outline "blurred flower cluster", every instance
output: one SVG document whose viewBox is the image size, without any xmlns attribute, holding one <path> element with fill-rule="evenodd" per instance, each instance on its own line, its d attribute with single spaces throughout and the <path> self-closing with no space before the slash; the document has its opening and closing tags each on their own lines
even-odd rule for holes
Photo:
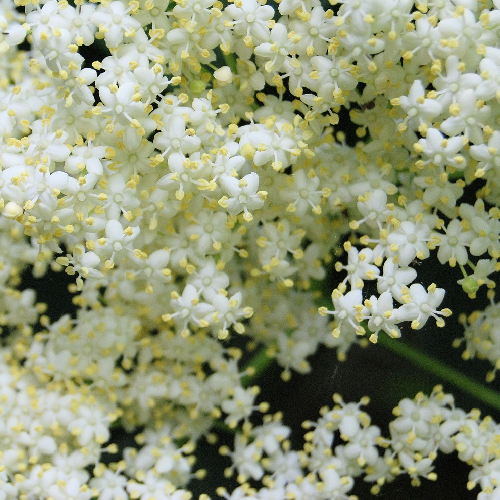
<svg viewBox="0 0 500 500">
<path fill-rule="evenodd" d="M 255 0 L 91 0 L 0 0 L 0 325 L 3 332 L 0 356 L 0 498 L 34 500 L 184 500 L 192 498 L 188 485 L 207 473 L 196 469 L 196 443 L 218 424 L 235 433 L 234 446 L 220 448 L 240 486 L 230 491 L 221 486 L 216 493 L 227 500 L 348 499 L 356 479 L 370 482 L 374 493 L 398 476 L 406 473 L 417 486 L 422 478 L 435 479 L 432 465 L 438 453 L 458 452 L 458 458 L 471 466 L 468 488 L 480 487 L 480 500 L 500 498 L 500 425 L 455 407 L 453 397 L 436 387 L 434 393 L 400 401 L 386 438 L 358 403 L 347 403 L 335 394 L 335 408 L 324 408 L 316 422 L 307 422 L 303 450 L 291 449 L 289 429 L 260 397 L 249 355 L 256 350 L 279 363 L 284 380 L 310 371 L 309 357 L 322 345 L 335 349 L 341 361 L 353 344 L 369 345 L 385 334 L 398 343 L 403 324 L 417 331 L 433 320 L 441 328 L 452 311 L 441 306 L 445 293 L 435 272 L 435 283 L 421 284 L 417 264 L 435 255 L 440 265 L 461 268 L 457 289 L 472 298 L 484 291 L 492 304 L 464 319 L 464 359 L 478 357 L 491 361 L 490 381 L 500 367 L 499 307 L 493 295 L 500 261 L 500 0 L 281 0 L 278 5 Z M 21 287 L 21 276 L 28 268 L 39 279 L 56 270 L 74 277 L 71 289 L 77 313 L 50 318 L 34 290 Z M 123 447 L 112 442 L 114 428 L 135 436 L 136 445 Z M 331 279 L 335 275 L 329 307 L 319 300 Z M 246 339 L 245 350 L 232 341 L 239 336 Z M 346 140 L 350 128 L 356 140 Z"/>
</svg>

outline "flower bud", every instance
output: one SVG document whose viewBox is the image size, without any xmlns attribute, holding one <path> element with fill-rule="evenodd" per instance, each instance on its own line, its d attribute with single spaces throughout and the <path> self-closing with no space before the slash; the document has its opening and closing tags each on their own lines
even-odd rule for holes
<svg viewBox="0 0 500 500">
<path fill-rule="evenodd" d="M 473 278 L 469 276 L 469 277 L 465 278 L 462 283 L 462 288 L 464 292 L 470 295 L 476 293 L 480 287 L 477 281 Z"/>
<path fill-rule="evenodd" d="M 23 208 L 19 205 L 13 201 L 9 201 L 5 206 L 2 211 L 2 215 L 10 219 L 15 219 L 23 214 Z"/>
<path fill-rule="evenodd" d="M 223 86 L 231 83 L 233 79 L 233 74 L 229 66 L 224 66 L 214 71 L 214 76 L 219 84 L 219 85 Z"/>
</svg>

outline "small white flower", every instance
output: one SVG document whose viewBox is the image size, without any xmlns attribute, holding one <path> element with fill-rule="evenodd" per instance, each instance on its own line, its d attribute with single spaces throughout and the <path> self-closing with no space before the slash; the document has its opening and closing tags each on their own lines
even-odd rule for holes
<svg viewBox="0 0 500 500">
<path fill-rule="evenodd" d="M 437 233 L 433 233 L 432 238 L 434 240 L 434 244 L 439 248 L 437 256 L 441 264 L 448 262 L 453 268 L 457 263 L 460 265 L 466 265 L 468 258 L 467 248 L 473 239 L 474 235 L 472 231 L 465 230 L 458 219 L 453 219 L 449 224 L 445 230 L 445 234 Z"/>
<path fill-rule="evenodd" d="M 121 1 L 113 1 L 105 6 L 100 5 L 90 17 L 90 22 L 99 28 L 99 31 L 104 34 L 105 41 L 111 48 L 115 48 L 123 41 L 123 37 L 132 35 L 141 27 L 140 23 L 127 13 L 133 8 L 131 7 L 127 8 Z"/>
<path fill-rule="evenodd" d="M 390 292 L 387 291 L 382 293 L 379 297 L 373 296 L 364 302 L 364 307 L 362 311 L 363 318 L 368 319 L 368 328 L 371 333 L 370 340 L 375 343 L 378 337 L 378 332 L 381 330 L 385 331 L 391 338 L 400 338 L 401 332 L 397 324 L 401 322 L 398 312 L 393 306 L 393 298 Z"/>
<path fill-rule="evenodd" d="M 382 274 L 377 277 L 377 291 L 381 294 L 384 292 L 389 291 L 394 298 L 400 302 L 402 302 L 401 298 L 402 296 L 402 289 L 413 282 L 417 276 L 417 272 L 414 268 L 400 266 L 390 258 L 385 261 Z"/>
<path fill-rule="evenodd" d="M 456 103 L 450 105 L 450 116 L 440 124 L 440 129 L 450 137 L 463 133 L 465 137 L 475 144 L 481 144 L 483 141 L 483 129 L 490 113 L 490 107 L 484 104 L 484 101 L 478 99 L 473 89 L 466 89 L 459 93 Z"/>
<path fill-rule="evenodd" d="M 331 314 L 335 316 L 335 328 L 332 333 L 333 333 L 334 337 L 339 337 L 344 322 L 348 323 L 355 330 L 361 334 L 363 334 L 365 330 L 361 327 L 363 302 L 362 291 L 359 289 L 353 289 L 344 295 L 337 289 L 332 292 L 332 300 L 334 308 L 331 312 L 326 308 L 320 308 L 319 312 L 323 315 L 327 314 Z"/>
<path fill-rule="evenodd" d="M 425 90 L 421 80 L 415 80 L 409 92 L 408 96 L 402 96 L 392 101 L 393 104 L 399 104 L 406 113 L 407 114 L 401 125 L 407 126 L 408 125 L 416 129 L 420 125 L 429 123 L 442 112 L 442 107 L 440 103 L 434 99 L 425 98 Z"/>
<path fill-rule="evenodd" d="M 437 326 L 444 326 L 444 320 L 439 316 L 449 316 L 452 312 L 448 309 L 438 310 L 438 308 L 444 298 L 445 290 L 432 285 L 427 290 L 420 284 L 412 284 L 409 288 L 407 293 L 403 295 L 404 303 L 398 310 L 398 315 L 401 321 L 411 321 L 411 325 L 413 329 L 421 329 L 431 316 L 436 319 Z"/>
<path fill-rule="evenodd" d="M 259 187 L 259 177 L 257 173 L 253 172 L 239 179 L 225 175 L 221 175 L 221 183 L 223 187 L 230 196 L 229 198 L 225 196 L 219 200 L 219 205 L 227 209 L 231 215 L 236 215 L 244 211 L 244 219 L 250 222 L 253 218 L 251 211 L 263 207 L 267 193 L 264 191 L 257 191 Z"/>
<path fill-rule="evenodd" d="M 393 252 L 395 261 L 402 267 L 407 266 L 417 257 L 422 260 L 429 256 L 429 252 L 428 243 L 430 239 L 431 228 L 426 224 L 422 223 L 416 224 L 409 221 L 403 221 L 398 227 L 389 233 L 387 240 L 390 245 L 391 252 Z"/>
<path fill-rule="evenodd" d="M 369 248 L 365 248 L 360 251 L 355 247 L 348 248 L 348 261 L 346 266 L 342 265 L 339 261 L 335 265 L 335 269 L 339 272 L 343 270 L 347 271 L 347 275 L 342 282 L 343 286 L 347 281 L 352 288 L 363 288 L 364 284 L 364 280 L 374 280 L 379 275 L 380 271 L 378 267 L 373 264 L 374 258 L 374 252 Z"/>
</svg>

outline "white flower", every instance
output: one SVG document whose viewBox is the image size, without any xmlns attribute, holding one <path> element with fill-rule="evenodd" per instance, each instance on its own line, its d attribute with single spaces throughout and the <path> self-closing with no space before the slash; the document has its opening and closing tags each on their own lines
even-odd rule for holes
<svg viewBox="0 0 500 500">
<path fill-rule="evenodd" d="M 28 156 L 40 157 L 44 163 L 50 164 L 53 161 L 58 162 L 66 160 L 70 154 L 70 150 L 66 144 L 68 134 L 63 130 L 53 130 L 49 127 L 41 120 L 38 120 L 32 124 L 32 131 L 28 138 L 29 147 L 26 152 Z"/>
<path fill-rule="evenodd" d="M 293 133 L 293 129 L 292 125 L 283 121 L 279 121 L 271 128 L 263 125 L 259 126 L 253 126 L 248 129 L 240 129 L 242 133 L 240 141 L 240 153 L 247 158 L 251 158 L 254 163 L 258 168 L 270 163 L 274 170 L 280 171 L 296 163 L 300 151 L 297 147 L 297 141 Z"/>
<path fill-rule="evenodd" d="M 67 6 L 59 11 L 59 15 L 67 21 L 67 25 L 71 26 L 70 31 L 78 45 L 91 45 L 94 41 L 94 37 L 96 29 L 90 20 L 96 8 L 91 2 L 86 4 L 78 5 L 76 8 L 70 5 Z"/>
<path fill-rule="evenodd" d="M 418 176 L 413 179 L 415 185 L 424 189 L 422 197 L 422 201 L 429 206 L 437 207 L 447 215 L 452 217 L 457 201 L 462 195 L 464 191 L 463 184 L 460 180 L 456 182 L 452 182 L 447 174 L 442 167 L 435 170 L 441 172 L 439 176 Z"/>
<path fill-rule="evenodd" d="M 453 267 L 458 263 L 460 265 L 466 265 L 468 258 L 467 248 L 470 244 L 474 236 L 472 231 L 465 230 L 458 219 L 454 219 L 449 224 L 445 230 L 445 234 L 435 233 L 431 236 L 434 241 L 435 246 L 439 247 L 437 255 L 439 261 L 443 264 L 447 262 Z"/>
<path fill-rule="evenodd" d="M 255 0 L 242 0 L 237 4 L 229 5 L 225 10 L 233 20 L 231 24 L 235 34 L 240 37 L 249 37 L 254 44 L 269 40 L 269 22 L 275 14 L 274 9 L 268 5 L 263 5 Z"/>
<path fill-rule="evenodd" d="M 62 29 L 67 30 L 68 24 L 66 20 L 60 14 L 61 9 L 59 4 L 54 1 L 48 1 L 39 9 L 34 10 L 27 15 L 26 20 L 27 24 L 31 27 L 33 38 L 39 42 L 46 42 L 52 32 Z"/>
<path fill-rule="evenodd" d="M 65 169 L 68 173 L 75 174 L 79 174 L 85 169 L 90 173 L 98 176 L 103 173 L 103 163 L 107 162 L 102 160 L 105 158 L 107 148 L 104 146 L 95 146 L 90 142 L 89 144 L 85 145 L 76 146 L 72 149 L 71 154 L 66 160 L 65 165 Z"/>
<path fill-rule="evenodd" d="M 472 462 L 476 465 L 483 465 L 489 462 L 490 451 L 489 450 L 494 440 L 494 436 L 498 431 L 498 427 L 492 419 L 488 421 L 478 422 L 470 418 L 465 421 L 459 433 L 454 437 L 455 443 L 459 458 L 465 462 Z"/>
<path fill-rule="evenodd" d="M 332 333 L 333 333 L 334 337 L 339 337 L 344 320 L 355 330 L 363 335 L 364 331 L 360 324 L 362 320 L 362 310 L 363 306 L 362 301 L 362 293 L 360 289 L 353 289 L 344 295 L 339 290 L 335 289 L 332 293 L 332 301 L 335 309 L 331 311 L 323 307 L 319 309 L 320 315 L 331 314 L 335 316 L 336 322 L 336 326 Z"/>
<path fill-rule="evenodd" d="M 255 480 L 261 479 L 264 474 L 264 471 L 260 463 L 260 459 L 262 455 L 262 450 L 254 443 L 248 443 L 246 439 L 242 436 L 236 434 L 234 444 L 234 451 L 226 453 L 232 458 L 233 466 L 237 468 L 239 474 L 246 478 L 251 478 Z"/>
<path fill-rule="evenodd" d="M 127 478 L 117 471 L 113 472 L 106 468 L 101 476 L 92 478 L 90 482 L 90 486 L 98 491 L 98 500 L 114 500 L 121 497 L 125 499 L 127 494 L 126 490 Z"/>
<path fill-rule="evenodd" d="M 0 54 L 5 54 L 10 48 L 15 46 L 21 44 L 25 38 L 27 34 L 25 27 L 17 23 L 12 23 L 8 24 L 4 16 L 0 14 L 0 27 L 2 31 L 0 34 Z"/>
<path fill-rule="evenodd" d="M 169 166 L 174 172 L 183 170 L 182 163 L 188 155 L 200 149 L 201 142 L 200 138 L 194 134 L 192 135 L 186 133 L 186 126 L 183 117 L 173 116 L 168 120 L 167 126 L 162 128 L 160 132 L 156 134 L 153 143 L 157 148 L 163 150 L 162 155 L 167 158 Z M 159 185 L 161 187 L 161 181 Z"/>
<path fill-rule="evenodd" d="M 436 319 L 437 326 L 444 326 L 444 320 L 439 316 L 448 316 L 452 313 L 449 309 L 437 310 L 444 297 L 445 293 L 444 289 L 438 288 L 434 285 L 429 286 L 427 292 L 421 284 L 412 284 L 409 288 L 407 293 L 403 295 L 404 303 L 398 310 L 398 315 L 401 321 L 411 321 L 411 328 L 420 330 L 431 316 Z"/>
<path fill-rule="evenodd" d="M 114 260 L 115 256 L 124 253 L 128 253 L 134 251 L 131 246 L 133 242 L 138 236 L 140 232 L 140 228 L 136 226 L 132 227 L 129 226 L 124 229 L 122 224 L 117 220 L 109 220 L 106 224 L 105 232 L 106 236 L 103 241 L 98 244 L 95 248 L 98 254 L 110 255 L 106 265 L 112 267 L 114 266 Z"/>
<path fill-rule="evenodd" d="M 487 306 L 483 312 L 477 311 L 469 316 L 465 325 L 464 337 L 466 345 L 466 349 L 463 355 L 465 359 L 471 359 L 475 357 L 482 359 L 487 359 L 493 366 L 493 371 L 487 375 L 487 380 L 493 380 L 495 376 L 497 368 L 497 360 L 499 359 L 500 351 L 499 332 L 500 334 L 500 307 L 497 302 Z"/>
<path fill-rule="evenodd" d="M 252 433 L 256 440 L 260 443 L 262 443 L 262 449 L 269 455 L 279 450 L 279 444 L 290 435 L 291 429 L 283 424 L 280 420 L 275 420 L 268 422 L 264 422 L 264 424 L 253 428 Z"/>
<path fill-rule="evenodd" d="M 189 284 L 184 288 L 181 297 L 177 292 L 172 292 L 171 305 L 175 312 L 171 314 L 166 314 L 162 316 L 164 321 L 169 321 L 175 318 L 179 317 L 176 321 L 182 329 L 181 334 L 186 337 L 189 333 L 186 325 L 190 322 L 200 326 L 207 326 L 212 322 L 211 315 L 214 311 L 214 307 L 210 304 L 199 300 L 199 294 L 193 285 Z"/>
<path fill-rule="evenodd" d="M 407 115 L 402 124 L 405 126 L 409 125 L 413 128 L 417 129 L 419 125 L 429 123 L 442 112 L 442 107 L 440 103 L 434 99 L 425 98 L 425 92 L 423 84 L 420 80 L 416 80 L 412 85 L 408 96 L 402 96 L 391 101 L 392 105 L 400 105 Z"/>
<path fill-rule="evenodd" d="M 376 189 L 361 196 L 358 197 L 357 207 L 363 217 L 361 220 L 349 222 L 352 229 L 357 229 L 361 223 L 365 223 L 370 227 L 377 227 L 382 230 L 382 223 L 386 222 L 392 211 L 387 207 L 387 196 L 386 192 L 380 189 Z"/>
<path fill-rule="evenodd" d="M 494 130 L 487 143 L 472 145 L 470 148 L 470 153 L 471 157 L 478 161 L 477 168 L 475 174 L 476 177 L 483 177 L 485 173 L 491 169 L 495 170 L 490 174 L 495 175 L 500 171 L 500 131 Z"/>
<path fill-rule="evenodd" d="M 132 98 L 135 93 L 135 85 L 131 82 L 125 82 L 117 88 L 109 86 L 103 86 L 99 87 L 99 96 L 104 106 L 101 111 L 108 114 L 121 125 L 126 126 L 130 124 L 134 125 L 138 123 L 137 129 L 142 125 L 137 120 L 137 117 L 145 116 L 144 108 L 142 102 L 137 102 Z"/>
<path fill-rule="evenodd" d="M 343 285 L 347 280 L 352 288 L 363 288 L 364 284 L 364 280 L 374 280 L 380 272 L 379 268 L 373 264 L 374 254 L 370 248 L 365 248 L 360 251 L 355 247 L 350 247 L 348 250 L 348 261 L 346 266 L 342 265 L 339 261 L 334 265 L 338 273 L 341 270 L 346 270 L 347 274 L 342 283 Z"/>
<path fill-rule="evenodd" d="M 266 71 L 270 73 L 279 71 L 282 67 L 287 56 L 293 51 L 294 47 L 293 41 L 288 35 L 288 31 L 286 26 L 280 23 L 276 23 L 272 29 L 270 35 L 270 41 L 262 43 L 253 50 L 255 54 L 267 60 L 264 66 Z"/>
<path fill-rule="evenodd" d="M 461 170 L 467 166 L 463 156 L 458 154 L 464 146 L 464 141 L 461 136 L 457 136 L 445 139 L 442 133 L 437 129 L 431 127 L 427 130 L 425 138 L 420 139 L 413 147 L 417 153 L 425 155 L 428 159 L 417 164 L 420 166 L 431 163 L 436 166 L 441 167 L 449 165 Z"/>
<path fill-rule="evenodd" d="M 155 46 L 155 37 L 149 38 L 146 34 L 143 29 L 138 29 L 131 38 L 128 39 L 128 43 L 124 44 L 120 44 L 117 50 L 117 56 L 126 63 L 139 66 L 139 68 L 149 69 L 149 61 L 153 62 L 157 64 L 163 64 L 165 60 L 162 50 Z"/>
<path fill-rule="evenodd" d="M 436 94 L 440 103 L 446 108 L 456 101 L 458 94 L 465 89 L 477 89 L 477 87 L 482 81 L 481 76 L 476 73 L 469 72 L 465 73 L 466 67 L 459 57 L 455 55 L 449 55 L 445 61 L 445 71 L 439 74 L 433 84 L 436 90 Z M 437 37 L 438 35 L 437 30 L 434 30 Z M 422 18 L 421 21 L 426 18 Z"/>
<path fill-rule="evenodd" d="M 123 40 L 123 36 L 131 36 L 141 27 L 138 21 L 128 14 L 132 7 L 127 8 L 121 1 L 113 1 L 105 6 L 100 5 L 90 17 L 90 22 L 99 28 L 99 31 L 104 34 L 104 38 L 111 48 L 117 47 Z"/>
<path fill-rule="evenodd" d="M 120 84 L 129 81 L 133 82 L 132 71 L 129 62 L 122 58 L 118 58 L 115 51 L 111 56 L 106 57 L 93 66 L 102 71 L 96 78 L 95 82 L 96 88 L 107 87 L 112 84 Z"/>
<path fill-rule="evenodd" d="M 368 320 L 368 329 L 372 334 L 369 341 L 376 342 L 378 337 L 378 332 L 383 329 L 391 338 L 398 338 L 402 335 L 397 325 L 401 320 L 398 314 L 398 310 L 394 310 L 393 305 L 393 300 L 391 292 L 387 291 L 382 293 L 379 297 L 371 296 L 370 299 L 365 301 L 362 313 L 363 317 Z"/>
<path fill-rule="evenodd" d="M 497 259 L 500 257 L 500 221 L 495 211 L 491 211 L 487 216 L 484 212 L 482 216 L 479 214 L 471 218 L 471 229 L 476 235 L 471 242 L 470 247 L 470 253 L 475 256 L 480 256 L 487 252 L 493 257 Z"/>
<path fill-rule="evenodd" d="M 408 266 L 417 256 L 421 261 L 429 256 L 429 252 L 428 243 L 430 239 L 431 228 L 426 224 L 422 223 L 416 224 L 409 221 L 403 221 L 399 226 L 389 233 L 387 240 L 390 245 L 390 250 L 395 255 L 394 260 L 402 267 Z"/>
<path fill-rule="evenodd" d="M 317 214 L 321 213 L 321 208 L 320 203 L 322 197 L 329 194 L 329 191 L 325 190 L 322 191 L 318 190 L 320 179 L 311 169 L 308 174 L 303 170 L 297 170 L 293 175 L 294 182 L 292 186 L 288 186 L 279 192 L 281 196 L 285 201 L 291 202 L 287 207 L 287 211 L 293 213 L 299 217 L 305 214 L 310 209 Z"/>
<path fill-rule="evenodd" d="M 225 421 L 230 427 L 234 428 L 239 421 L 244 419 L 245 420 L 249 417 L 255 408 L 254 401 L 258 391 L 253 388 L 249 388 L 245 389 L 241 387 L 237 387 L 230 390 L 231 394 L 231 398 L 225 399 L 222 403 L 221 408 L 223 412 L 227 414 Z"/>
<path fill-rule="evenodd" d="M 241 321 L 245 318 L 249 318 L 253 314 L 253 310 L 250 307 L 241 307 L 242 295 L 240 291 L 228 298 L 228 297 L 220 294 L 214 295 L 211 298 L 211 303 L 214 308 L 214 320 L 216 323 L 221 325 L 221 327 L 218 331 L 218 337 L 222 339 L 226 338 L 228 334 L 228 327 L 232 326 L 238 334 L 244 333 L 245 329 Z"/>
<path fill-rule="evenodd" d="M 374 342 L 382 332 L 397 339 L 403 321 L 420 330 L 431 316 L 441 327 L 450 310 L 440 309 L 445 289 L 419 285 L 420 263 L 435 249 L 437 266 L 458 265 L 464 278 L 457 282 L 472 299 L 480 289 L 492 300 L 500 259 L 499 161 L 500 0 L 330 0 L 331 9 L 319 0 L 230 0 L 92 0 L 0 0 L 0 329 L 3 333 L 0 351 L 0 498 L 72 500 L 186 500 L 193 495 L 185 487 L 205 472 L 193 470 L 195 444 L 205 437 L 210 445 L 217 418 L 235 431 L 234 452 L 223 446 L 219 451 L 229 459 L 226 477 L 236 471 L 239 487 L 215 492 L 226 500 L 347 499 L 356 479 L 371 482 L 374 495 L 397 475 L 408 474 L 415 486 L 423 476 L 432 479 L 435 454 L 456 451 L 473 468 L 468 487 L 481 486 L 480 498 L 498 497 L 498 423 L 454 407 L 453 397 L 439 390 L 399 403 L 386 440 L 361 407 L 368 402 L 346 403 L 334 394 L 335 409 L 322 408 L 317 422 L 307 423 L 304 447 L 294 451 L 280 414 L 268 415 L 268 403 L 255 404 L 259 389 L 251 384 L 269 356 L 282 368 L 282 379 L 310 371 L 318 346 L 335 347 L 340 362 L 353 344 L 367 345 L 366 329 Z M 500 367 L 499 309 L 495 303 L 464 320 L 464 358 L 482 357 L 492 364 L 489 381 Z M 69 278 L 75 312 L 52 322 L 24 277 L 27 271 L 47 282 L 62 266 Z M 315 308 L 325 284 L 313 280 L 335 283 L 331 309 Z M 124 433 L 137 442 L 132 446 L 107 441 Z M 247 334 L 240 342 L 224 342 L 230 331 Z M 475 195 L 476 204 L 460 202 Z"/>
<path fill-rule="evenodd" d="M 345 446 L 343 452 L 345 457 L 349 459 L 354 460 L 361 466 L 365 466 L 367 464 L 373 466 L 379 458 L 379 454 L 377 446 L 377 439 L 381 433 L 380 428 L 372 425 L 362 429 L 356 434 L 354 436 L 350 436 L 348 442 Z"/>
<path fill-rule="evenodd" d="M 382 274 L 377 277 L 377 291 L 381 294 L 389 290 L 391 294 L 397 301 L 401 302 L 402 292 L 403 287 L 407 286 L 415 280 L 417 276 L 417 272 L 414 268 L 400 266 L 390 258 L 385 261 Z"/>
<path fill-rule="evenodd" d="M 78 407 L 78 411 L 75 417 L 68 426 L 68 430 L 74 435 L 81 446 L 85 446 L 90 445 L 92 441 L 103 444 L 109 439 L 110 435 L 109 426 L 110 422 L 107 416 L 100 411 L 95 407 L 89 407 L 84 404 L 80 404 Z"/>
<path fill-rule="evenodd" d="M 253 218 L 251 211 L 257 209 L 262 208 L 267 194 L 265 191 L 257 191 L 259 187 L 259 177 L 257 173 L 253 172 L 239 179 L 225 175 L 221 175 L 221 183 L 223 187 L 231 197 L 224 196 L 219 201 L 219 205 L 227 209 L 232 216 L 244 212 L 244 219 L 250 222 Z"/>
<path fill-rule="evenodd" d="M 457 96 L 457 102 L 450 105 L 450 116 L 440 124 L 440 129 L 449 136 L 454 136 L 463 133 L 465 137 L 475 144 L 481 144 L 483 141 L 483 130 L 486 121 L 490 113 L 490 108 L 484 104 L 484 101 L 478 99 L 473 89 L 465 89 Z"/>
<path fill-rule="evenodd" d="M 218 270 L 214 260 L 210 258 L 192 274 L 188 278 L 187 283 L 193 285 L 202 295 L 205 300 L 209 302 L 211 298 L 223 291 L 227 288 L 230 282 L 228 275 L 224 271 Z"/>
<path fill-rule="evenodd" d="M 303 254 L 300 248 L 301 241 L 305 234 L 303 230 L 299 229 L 292 231 L 292 226 L 287 219 L 281 221 L 277 224 L 269 223 L 264 224 L 263 229 L 264 235 L 257 239 L 257 244 L 262 250 L 259 251 L 259 255 L 262 261 L 271 262 L 271 266 L 274 265 L 273 260 L 281 260 L 286 258 L 287 252 L 292 254 L 296 258 L 300 258 Z"/>
</svg>

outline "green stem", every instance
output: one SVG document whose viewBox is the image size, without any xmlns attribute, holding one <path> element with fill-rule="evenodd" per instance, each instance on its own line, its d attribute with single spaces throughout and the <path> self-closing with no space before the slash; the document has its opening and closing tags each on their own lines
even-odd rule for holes
<svg viewBox="0 0 500 500">
<path fill-rule="evenodd" d="M 384 336 L 380 336 L 378 340 L 379 344 L 411 362 L 416 366 L 427 372 L 437 376 L 444 381 L 456 387 L 465 393 L 483 402 L 500 411 L 500 394 L 490 389 L 459 371 L 444 364 L 438 360 L 426 354 L 419 350 L 404 343 L 400 340 L 394 340 Z"/>
<path fill-rule="evenodd" d="M 240 428 L 231 428 L 222 421 L 220 420 L 214 420 L 212 424 L 212 429 L 213 429 L 229 434 L 234 435 L 240 432 Z"/>
<path fill-rule="evenodd" d="M 233 74 L 237 74 L 237 70 L 236 59 L 234 55 L 235 54 L 227 54 L 229 55 L 224 54 L 223 56 L 226 63 L 229 67 L 233 73 Z"/>
<path fill-rule="evenodd" d="M 255 372 L 251 375 L 246 375 L 242 377 L 241 381 L 243 387 L 247 387 L 257 379 L 260 375 L 264 373 L 267 368 L 272 364 L 273 358 L 269 357 L 266 352 L 266 348 L 264 347 L 245 365 L 245 369 L 252 368 Z"/>
<path fill-rule="evenodd" d="M 464 278 L 467 278 L 468 276 L 466 271 L 463 265 L 460 264 L 459 266 L 462 272 Z"/>
<path fill-rule="evenodd" d="M 206 66 L 213 70 L 214 71 L 218 70 L 219 68 L 213 64 L 209 63 L 206 63 L 205 66 Z"/>
</svg>

